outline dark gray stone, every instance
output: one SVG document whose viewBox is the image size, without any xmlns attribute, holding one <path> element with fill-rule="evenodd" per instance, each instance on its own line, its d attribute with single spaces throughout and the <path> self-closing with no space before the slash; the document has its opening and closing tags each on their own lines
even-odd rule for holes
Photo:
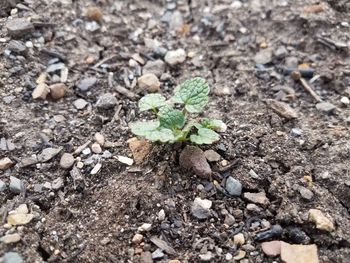
<svg viewBox="0 0 350 263">
<path fill-rule="evenodd" d="M 32 23 L 25 18 L 14 18 L 16 19 L 8 20 L 6 27 L 10 36 L 15 37 L 21 37 L 32 32 L 34 29 L 34 27 Z"/>
</svg>

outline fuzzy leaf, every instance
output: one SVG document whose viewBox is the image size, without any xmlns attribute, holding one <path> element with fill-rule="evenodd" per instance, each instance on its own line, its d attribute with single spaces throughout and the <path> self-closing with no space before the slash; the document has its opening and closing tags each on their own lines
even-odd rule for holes
<svg viewBox="0 0 350 263">
<path fill-rule="evenodd" d="M 159 141 L 164 143 L 165 142 L 173 142 L 175 139 L 173 132 L 169 129 L 165 128 L 158 128 L 158 129 L 153 131 L 149 131 L 146 135 L 145 138 L 151 141 Z"/>
<path fill-rule="evenodd" d="M 214 119 L 210 119 L 206 118 L 201 121 L 201 123 L 202 127 L 214 130 L 219 129 L 224 123 L 220 120 Z"/>
<path fill-rule="evenodd" d="M 175 94 L 172 100 L 177 103 L 185 103 L 185 108 L 188 112 L 195 113 L 201 112 L 208 101 L 208 95 L 210 91 L 209 87 L 204 78 L 197 77 L 186 81 L 179 86 L 179 88 L 175 89 Z"/>
<path fill-rule="evenodd" d="M 148 121 L 144 122 L 138 121 L 139 122 L 130 123 L 129 126 L 131 129 L 132 133 L 133 133 L 138 136 L 142 136 L 144 137 L 150 132 L 157 130 L 157 127 L 158 129 L 160 125 L 159 121 Z"/>
<path fill-rule="evenodd" d="M 199 129 L 198 130 L 198 134 L 196 135 L 191 135 L 190 138 L 191 141 L 197 144 L 211 144 L 219 140 L 220 137 L 219 136 L 217 133 L 210 129 L 205 128 L 201 128 Z"/>
<path fill-rule="evenodd" d="M 167 106 L 161 108 L 159 112 L 159 116 L 160 126 L 169 129 L 173 130 L 180 129 L 184 126 L 185 122 L 185 118 L 184 114 L 180 111 Z"/>
<path fill-rule="evenodd" d="M 162 107 L 166 105 L 166 101 L 165 97 L 160 94 L 149 94 L 147 95 L 146 95 L 139 100 L 138 105 L 140 111 L 144 111 Z"/>
</svg>

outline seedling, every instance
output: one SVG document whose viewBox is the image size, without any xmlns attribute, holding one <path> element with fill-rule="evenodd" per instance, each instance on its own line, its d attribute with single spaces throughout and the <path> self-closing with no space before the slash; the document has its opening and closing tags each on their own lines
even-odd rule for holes
<svg viewBox="0 0 350 263">
<path fill-rule="evenodd" d="M 138 136 L 144 137 L 151 141 L 158 141 L 164 143 L 169 143 L 190 141 L 196 144 L 211 144 L 219 140 L 219 134 L 214 131 L 219 129 L 224 125 L 222 121 L 205 118 L 198 122 L 189 118 L 189 114 L 202 112 L 208 101 L 208 96 L 210 89 L 204 78 L 197 77 L 186 81 L 176 88 L 174 96 L 167 101 L 165 97 L 160 94 L 149 94 L 141 98 L 138 103 L 139 111 L 145 111 L 149 110 L 158 116 L 156 120 L 135 122 L 130 124 L 131 132 Z M 182 109 L 176 109 L 175 105 L 182 105 Z"/>
</svg>

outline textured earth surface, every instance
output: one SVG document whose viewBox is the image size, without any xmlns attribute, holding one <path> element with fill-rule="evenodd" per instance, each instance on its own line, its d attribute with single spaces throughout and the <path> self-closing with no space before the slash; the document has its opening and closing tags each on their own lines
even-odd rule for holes
<svg viewBox="0 0 350 263">
<path fill-rule="evenodd" d="M 0 169 L 1 191 L 0 255 L 13 251 L 26 262 L 148 262 L 231 262 L 283 262 L 279 255 L 270 258 L 262 249 L 262 242 L 276 240 L 291 244 L 316 245 L 320 262 L 350 263 L 350 55 L 350 29 L 349 20 L 350 4 L 346 1 L 280 1 L 260 0 L 234 1 L 230 0 L 192 1 L 111 1 L 36 0 L 14 1 L 7 0 L 0 2 L 0 159 L 11 158 L 10 168 Z M 147 72 L 153 72 L 160 80 L 160 92 L 167 96 L 171 95 L 175 87 L 186 79 L 197 76 L 205 78 L 211 86 L 210 101 L 204 115 L 224 120 L 228 127 L 218 143 L 200 148 L 217 151 L 221 159 L 210 163 L 215 176 L 207 181 L 179 167 L 178 157 L 184 145 L 155 145 L 142 163 L 130 165 L 118 161 L 118 156 L 134 158 L 127 142 L 132 136 L 127 123 L 145 117 L 137 111 L 137 99 L 150 91 L 138 85 L 137 79 Z M 8 214 L 25 203 L 34 218 L 20 226 L 8 224 Z M 334 226 L 330 229 L 317 227 L 309 215 L 310 209 L 318 209 Z M 227 178 L 234 178 L 243 185 L 242 193 L 234 197 L 225 191 Z M 184 62 L 167 60 L 167 51 L 185 50 Z M 65 170 L 60 160 L 63 152 L 73 153 L 74 165 Z M 44 99 L 33 99 L 33 91 L 41 85 L 52 92 Z M 52 84 L 65 83 L 64 98 L 54 99 Z M 200 197 L 210 207 L 199 212 L 203 218 L 199 219 L 193 211 Z M 7 244 L 2 237 L 18 233 L 21 239 Z M 60 151 L 46 158 L 42 151 L 51 147 Z M 289 73 L 299 69 L 303 79 L 295 80 Z M 20 183 L 11 182 L 11 175 L 19 179 Z M 242 233 L 244 240 L 237 241 L 237 233 Z M 95 137 L 96 132 L 102 135 L 104 142 Z"/>
</svg>

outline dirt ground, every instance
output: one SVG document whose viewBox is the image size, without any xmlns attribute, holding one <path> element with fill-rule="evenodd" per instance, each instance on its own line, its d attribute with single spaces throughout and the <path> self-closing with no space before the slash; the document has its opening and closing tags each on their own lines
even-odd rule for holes
<svg viewBox="0 0 350 263">
<path fill-rule="evenodd" d="M 170 1 L 46 0 L 5 1 L 0 14 L 0 91 L 0 159 L 7 157 L 14 162 L 10 169 L 0 170 L 0 178 L 7 186 L 0 192 L 1 216 L 0 237 L 19 232 L 21 240 L 13 243 L 0 242 L 0 256 L 10 251 L 16 252 L 27 262 L 172 262 L 239 262 L 243 263 L 282 262 L 280 257 L 267 257 L 260 245 L 267 240 L 280 240 L 293 244 L 316 244 L 320 263 L 350 263 L 350 106 L 348 102 L 350 95 L 350 5 L 348 1 L 296 1 L 245 0 Z M 195 76 L 203 76 L 211 86 L 210 102 L 205 112 L 208 116 L 222 119 L 229 126 L 218 143 L 200 148 L 212 149 L 221 155 L 221 161 L 210 163 L 217 176 L 214 180 L 205 180 L 179 168 L 178 157 L 183 146 L 155 145 L 143 164 L 129 166 L 113 158 L 119 155 L 132 157 L 127 141 L 132 136 L 127 123 L 139 119 L 137 99 L 148 92 L 139 88 L 136 79 L 143 74 L 144 63 L 158 59 L 164 61 L 165 52 L 181 48 L 186 50 L 187 60 L 174 66 L 165 63 L 159 75 L 162 93 L 169 96 L 178 83 Z M 63 99 L 34 100 L 32 96 L 38 77 L 46 72 L 46 85 L 64 82 L 68 89 Z M 59 163 L 62 152 L 71 153 L 93 138 L 98 131 L 106 140 L 99 154 L 86 150 L 75 154 L 75 169 L 63 169 Z M 34 217 L 29 223 L 18 226 L 6 225 L 8 212 L 25 203 Z M 309 209 L 318 209 L 335 224 L 332 231 L 318 230 L 308 217 Z M 212 201 L 209 217 L 202 221 L 194 217 L 191 208 L 196 197 Z M 243 194 L 235 198 L 219 191 L 229 175 L 243 184 Z M 17 35 L 9 33 L 7 25 L 12 18 L 30 18 L 33 28 Z M 24 161 L 50 147 L 63 149 L 50 160 L 23 166 Z M 327 105 L 318 102 L 303 86 L 300 80 L 294 80 L 287 71 L 300 66 L 304 79 Z M 109 92 L 118 101 L 106 109 L 97 106 L 99 97 Z M 280 225 L 284 231 L 263 241 L 256 237 L 274 225 Z M 266 193 L 267 201 L 261 204 L 243 196 L 248 193 Z M 25 189 L 18 192 L 9 187 L 11 175 L 20 179 Z M 295 116 L 291 117 L 275 106 L 277 101 L 289 106 Z M 88 6 L 97 6 L 104 16 L 97 20 L 99 14 L 87 14 Z M 92 87 L 80 88 L 81 80 L 95 77 Z M 237 231 L 244 235 L 244 244 L 237 244 L 232 240 Z M 77 99 L 83 99 L 87 105 L 78 109 L 75 104 Z M 142 231 L 138 228 L 145 223 L 151 223 L 151 230 Z M 90 172 L 98 163 L 103 167 L 94 175 Z M 134 239 L 138 232 L 144 237 L 140 242 Z M 228 213 L 235 222 L 228 224 Z M 126 88 L 131 94 L 121 91 L 120 87 Z M 244 253 L 243 258 L 236 257 L 238 253 Z M 58 66 L 56 70 L 48 69 L 53 65 Z M 157 244 L 157 238 L 165 242 Z"/>
</svg>

